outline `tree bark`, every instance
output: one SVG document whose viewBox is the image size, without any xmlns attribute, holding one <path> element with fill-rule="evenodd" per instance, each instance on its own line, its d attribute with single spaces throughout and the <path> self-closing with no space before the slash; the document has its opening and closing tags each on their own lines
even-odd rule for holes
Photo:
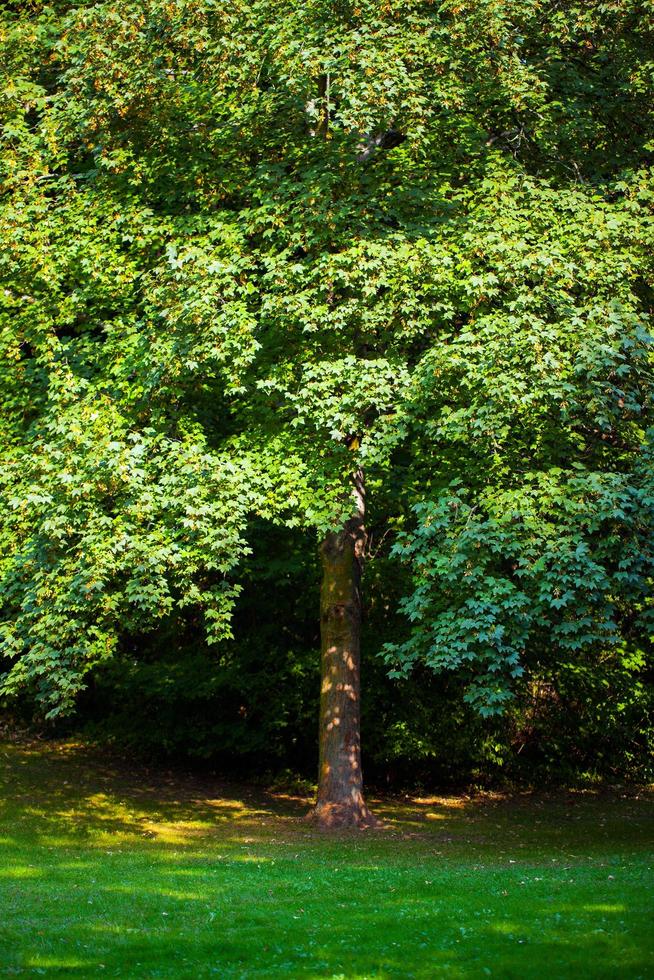
<svg viewBox="0 0 654 980">
<path fill-rule="evenodd" d="M 320 827 L 327 828 L 364 827 L 378 824 L 364 801 L 360 741 L 360 683 L 361 573 L 366 541 L 365 522 L 365 493 L 363 473 L 358 471 L 354 481 L 355 511 L 342 530 L 328 533 L 320 548 L 323 573 L 321 591 L 321 683 L 319 749 L 319 781 L 316 807 L 312 815 Z"/>
</svg>

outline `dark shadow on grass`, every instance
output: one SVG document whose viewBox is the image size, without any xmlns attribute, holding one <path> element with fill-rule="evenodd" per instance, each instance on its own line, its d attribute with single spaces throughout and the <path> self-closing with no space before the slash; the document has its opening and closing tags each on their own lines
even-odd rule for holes
<svg viewBox="0 0 654 980">
<path fill-rule="evenodd" d="M 190 846 L 209 835 L 229 836 L 233 841 L 264 838 L 280 843 L 322 838 L 301 820 L 311 804 L 310 799 L 266 792 L 247 785 L 173 771 L 150 768 L 107 757 L 74 743 L 20 742 L 0 743 L 0 801 L 11 818 L 4 821 L 5 840 L 15 826 L 24 841 L 50 834 L 107 845 L 107 839 L 157 841 Z M 387 837 L 430 842 L 435 845 L 496 847 L 500 838 L 508 849 L 528 842 L 556 848 L 581 843 L 602 846 L 618 834 L 624 846 L 641 846 L 653 799 L 651 791 L 637 793 L 584 793 L 499 795 L 495 794 L 372 799 L 375 811 L 386 822 Z M 357 834 L 334 834 L 333 840 L 352 840 Z"/>
</svg>

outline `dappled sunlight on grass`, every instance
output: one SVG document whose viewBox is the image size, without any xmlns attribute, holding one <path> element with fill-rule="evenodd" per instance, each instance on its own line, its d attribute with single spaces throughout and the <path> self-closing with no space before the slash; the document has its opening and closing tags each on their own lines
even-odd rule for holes
<svg viewBox="0 0 654 980">
<path fill-rule="evenodd" d="M 26 959 L 25 965 L 39 970 L 50 969 L 54 969 L 58 971 L 65 969 L 88 969 L 88 960 L 80 958 L 37 955 Z"/>
<path fill-rule="evenodd" d="M 30 867 L 23 867 L 15 866 L 7 868 L 0 869 L 0 877 L 5 878 L 15 878 L 19 879 L 24 878 L 32 878 L 39 877 L 41 873 L 38 869 Z"/>
<path fill-rule="evenodd" d="M 504 921 L 492 923 L 488 926 L 494 933 L 512 934 L 517 931 L 520 932 L 521 927 L 519 923 L 510 921 Z"/>
<path fill-rule="evenodd" d="M 560 977 L 589 976 L 587 965 L 599 956 L 606 976 L 654 976 L 651 952 L 651 854 L 647 848 L 653 808 L 649 794 L 627 799 L 575 794 L 510 798 L 497 795 L 377 800 L 375 809 L 386 819 L 385 831 L 323 834 L 301 819 L 308 801 L 220 783 L 217 779 L 125 768 L 75 747 L 0 745 L 0 773 L 5 787 L 0 799 L 0 908 L 0 977 L 40 971 L 47 975 L 188 978 L 205 977 L 374 978 L 447 976 Z"/>
<path fill-rule="evenodd" d="M 626 912 L 626 908 L 624 905 L 598 904 L 589 904 L 581 907 L 581 911 L 589 913 L 620 913 L 622 914 Z"/>
<path fill-rule="evenodd" d="M 233 832 L 234 825 L 259 829 L 271 815 L 271 799 L 267 808 L 227 796 L 197 796 L 197 784 L 191 780 L 184 786 L 135 781 L 131 774 L 106 765 L 94 769 L 92 761 L 85 765 L 88 754 L 77 746 L 45 746 L 40 750 L 9 747 L 3 753 L 23 778 L 14 788 L 13 803 L 20 808 L 20 821 L 28 821 L 31 832 L 37 832 L 41 842 L 54 846 L 63 846 L 68 838 L 84 837 L 90 846 L 104 847 L 138 840 L 153 840 L 170 844 L 189 845 L 207 836 L 215 835 L 223 824 Z M 32 782 L 32 764 L 36 764 L 39 778 Z M 45 758 L 49 763 L 47 771 L 41 771 Z M 12 837 L 6 837 L 7 844 L 12 844 Z M 75 779 L 79 768 L 81 779 Z M 59 779 L 64 774 L 70 778 Z"/>
<path fill-rule="evenodd" d="M 140 891 L 142 895 L 151 895 L 183 901 L 201 901 L 204 897 L 202 893 L 194 892 L 180 891 L 169 888 L 162 888 L 154 884 L 151 888 L 141 886 Z M 119 894 L 132 895 L 133 891 L 132 887 L 128 885 L 114 885 L 103 888 L 103 893 L 114 893 Z"/>
</svg>

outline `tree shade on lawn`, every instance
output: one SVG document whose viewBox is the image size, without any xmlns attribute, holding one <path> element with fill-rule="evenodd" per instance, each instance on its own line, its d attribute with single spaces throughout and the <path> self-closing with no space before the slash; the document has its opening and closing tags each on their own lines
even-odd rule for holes
<svg viewBox="0 0 654 980">
<path fill-rule="evenodd" d="M 227 642 L 243 564 L 263 523 L 302 528 L 308 549 L 322 541 L 326 560 L 346 539 L 352 475 L 365 472 L 374 521 L 409 577 L 404 636 L 378 646 L 396 675 L 418 664 L 463 677 L 468 701 L 481 713 L 496 713 L 530 684 L 611 661 L 644 673 L 652 634 L 651 275 L 652 22 L 650 12 L 631 0 L 602 4 L 475 0 L 462 3 L 309 3 L 129 2 L 29 5 L 2 11 L 5 87 L 3 111 L 2 316 L 0 591 L 4 694 L 30 693 L 49 717 L 72 711 L 90 673 L 117 654 L 131 636 L 191 616 L 210 645 Z M 323 590 L 323 664 L 352 675 L 324 680 L 320 813 L 352 823 L 369 821 L 359 782 L 324 774 L 360 770 L 357 725 L 357 555 L 346 597 L 329 606 L 329 560 Z M 350 633 L 336 636 L 340 611 Z"/>
<path fill-rule="evenodd" d="M 0 742 L 0 847 L 2 851 L 0 957 L 5 972 L 56 976 L 183 977 L 344 977 L 371 980 L 469 976 L 648 977 L 652 973 L 651 797 L 589 793 L 499 798 L 440 797 L 415 801 L 375 800 L 389 828 L 377 834 L 320 834 L 301 819 L 303 803 L 196 778 L 118 766 L 62 744 L 17 745 Z"/>
</svg>

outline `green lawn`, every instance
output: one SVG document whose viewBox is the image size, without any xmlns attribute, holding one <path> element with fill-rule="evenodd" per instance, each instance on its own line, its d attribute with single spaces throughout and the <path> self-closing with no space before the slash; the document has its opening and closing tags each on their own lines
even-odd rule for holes
<svg viewBox="0 0 654 980">
<path fill-rule="evenodd" d="M 209 780 L 117 768 L 69 745 L 37 745 L 7 740 L 0 743 L 0 976 L 119 977 L 312 977 L 316 978 L 457 977 L 654 977 L 654 916 L 651 835 L 654 803 L 651 795 L 599 797 L 584 793 L 505 799 L 438 798 L 376 805 L 390 828 L 341 836 L 322 836 L 301 820 L 304 802 L 258 794 Z"/>
</svg>

